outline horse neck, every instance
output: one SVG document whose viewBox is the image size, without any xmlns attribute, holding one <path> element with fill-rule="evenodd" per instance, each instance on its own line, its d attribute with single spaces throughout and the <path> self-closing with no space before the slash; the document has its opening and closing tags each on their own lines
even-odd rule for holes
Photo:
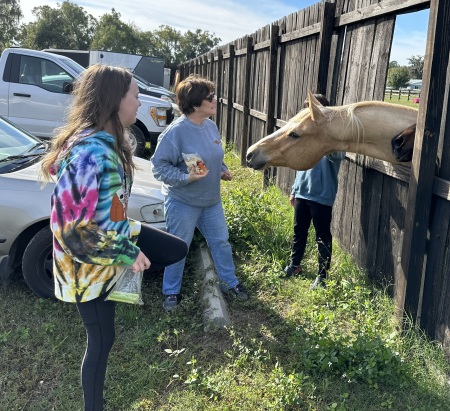
<svg viewBox="0 0 450 411">
<path fill-rule="evenodd" d="M 331 120 L 330 121 L 331 128 L 330 133 L 337 142 L 344 143 L 348 150 L 355 145 L 380 143 L 385 140 L 390 142 L 391 139 L 402 130 L 416 122 L 417 116 L 417 110 L 410 108 L 398 105 L 376 102 L 362 102 L 349 105 L 337 107 L 330 113 Z"/>
</svg>

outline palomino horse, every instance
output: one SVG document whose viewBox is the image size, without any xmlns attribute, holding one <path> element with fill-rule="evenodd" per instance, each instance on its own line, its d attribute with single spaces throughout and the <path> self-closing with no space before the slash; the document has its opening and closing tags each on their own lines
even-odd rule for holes
<svg viewBox="0 0 450 411">
<path fill-rule="evenodd" d="M 399 134 L 392 139 L 392 145 L 393 153 L 396 158 L 398 162 L 408 162 L 412 160 L 412 156 L 414 144 L 416 129 L 416 125 L 414 124 L 404 130 Z"/>
<path fill-rule="evenodd" d="M 406 152 L 401 153 L 398 159 L 393 153 L 393 137 L 398 137 L 401 132 L 412 124 L 416 123 L 418 109 L 393 104 L 375 101 L 367 101 L 341 106 L 325 107 L 321 105 L 313 95 L 308 92 L 309 108 L 303 109 L 284 126 L 275 132 L 252 145 L 247 152 L 247 165 L 255 169 L 261 169 L 271 166 L 283 166 L 298 170 L 305 170 L 311 168 L 325 155 L 337 151 L 358 153 L 377 158 L 394 164 L 405 161 L 411 161 L 402 159 Z"/>
</svg>

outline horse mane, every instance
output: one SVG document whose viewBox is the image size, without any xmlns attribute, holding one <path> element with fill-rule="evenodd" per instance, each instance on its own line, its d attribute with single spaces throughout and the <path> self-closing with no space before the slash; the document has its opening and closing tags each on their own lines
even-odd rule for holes
<svg viewBox="0 0 450 411">
<path fill-rule="evenodd" d="M 356 108 L 362 104 L 358 103 L 354 103 L 344 106 L 328 106 L 324 107 L 325 111 L 329 113 L 328 118 L 330 123 L 334 118 L 339 116 L 344 121 L 342 114 L 346 114 L 345 118 L 347 119 L 346 129 L 350 128 L 352 131 L 356 130 L 357 142 L 364 142 L 364 128 L 361 122 L 355 113 Z M 301 122 L 311 117 L 311 113 L 309 108 L 303 109 L 287 122 L 286 134 L 288 134 L 294 130 Z"/>
</svg>

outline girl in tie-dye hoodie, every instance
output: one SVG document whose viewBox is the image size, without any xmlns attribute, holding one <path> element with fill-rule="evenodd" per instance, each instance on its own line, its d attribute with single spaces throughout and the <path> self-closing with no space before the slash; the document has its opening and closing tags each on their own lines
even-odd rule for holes
<svg viewBox="0 0 450 411">
<path fill-rule="evenodd" d="M 133 141 L 125 129 L 136 121 L 136 113 L 140 105 L 137 84 L 128 70 L 96 64 L 85 71 L 74 87 L 74 102 L 69 113 L 68 123 L 53 140 L 51 149 L 42 162 L 42 175 L 45 181 L 54 176 L 57 180 L 51 200 L 51 211 L 50 222 L 54 237 L 54 264 L 55 296 L 64 301 L 76 303 L 87 332 L 87 347 L 82 366 L 82 383 L 84 395 L 85 411 L 103 410 L 103 389 L 109 353 L 115 338 L 114 321 L 115 303 L 104 299 L 125 266 L 131 266 L 134 271 L 142 271 L 149 268 L 152 260 L 160 268 L 185 258 L 187 251 L 186 243 L 176 237 L 158 230 L 150 228 L 127 218 L 127 208 L 135 166 L 133 160 Z"/>
</svg>

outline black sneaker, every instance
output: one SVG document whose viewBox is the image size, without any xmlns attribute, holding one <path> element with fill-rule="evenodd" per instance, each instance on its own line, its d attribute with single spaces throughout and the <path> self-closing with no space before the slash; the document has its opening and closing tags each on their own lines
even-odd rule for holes
<svg viewBox="0 0 450 411">
<path fill-rule="evenodd" d="M 180 295 L 178 294 L 169 294 L 171 295 L 166 295 L 163 303 L 163 307 L 166 312 L 169 312 L 176 308 L 179 303 L 180 303 L 181 299 Z"/>
<path fill-rule="evenodd" d="M 312 291 L 313 290 L 316 290 L 320 288 L 326 288 L 326 283 L 324 278 L 320 276 L 317 276 L 314 282 L 311 286 Z"/>
<path fill-rule="evenodd" d="M 300 276 L 302 273 L 302 267 L 300 266 L 287 265 L 280 276 L 280 278 L 288 278 L 294 276 Z"/>
<path fill-rule="evenodd" d="M 248 294 L 246 290 L 241 284 L 237 284 L 236 286 L 227 290 L 228 293 L 231 294 L 238 299 L 242 301 L 244 301 L 248 299 L 249 298 Z"/>
</svg>

